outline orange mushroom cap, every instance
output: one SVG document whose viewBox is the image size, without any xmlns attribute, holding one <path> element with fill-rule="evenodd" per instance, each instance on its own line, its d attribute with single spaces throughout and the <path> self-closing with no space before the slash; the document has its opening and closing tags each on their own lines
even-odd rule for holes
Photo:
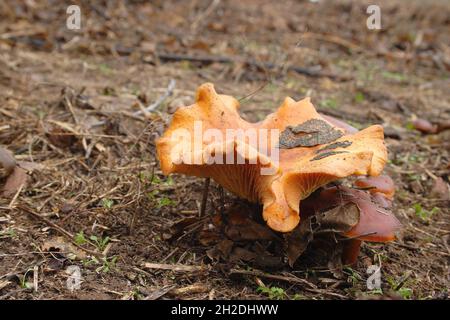
<svg viewBox="0 0 450 320">
<path fill-rule="evenodd" d="M 382 126 L 375 125 L 350 135 L 331 123 L 318 114 L 308 98 L 296 102 L 288 96 L 275 113 L 268 115 L 266 119 L 257 123 L 250 123 L 241 118 L 238 112 L 239 103 L 234 97 L 217 94 L 212 84 L 206 83 L 198 88 L 195 104 L 177 109 L 169 127 L 156 144 L 158 157 L 164 174 L 177 173 L 202 177 L 210 177 L 225 188 L 245 199 L 263 204 L 263 217 L 272 229 L 282 232 L 288 232 L 294 229 L 300 220 L 299 203 L 319 187 L 335 180 L 352 175 L 380 175 L 387 159 L 387 155 Z M 230 138 L 226 134 L 228 129 L 239 130 L 255 130 L 266 129 L 267 136 L 258 136 L 258 140 L 264 140 L 269 149 L 275 147 L 279 152 L 279 162 L 275 160 L 254 146 L 248 137 L 236 135 Z M 208 130 L 208 136 L 199 143 L 184 138 L 199 132 L 205 134 Z M 280 132 L 279 139 L 275 144 L 269 136 Z M 273 173 L 265 176 L 260 169 L 269 169 Z M 217 160 L 221 160 L 227 164 L 219 164 Z M 235 159 L 231 163 L 224 160 Z M 221 134 L 227 138 L 220 139 Z"/>
</svg>

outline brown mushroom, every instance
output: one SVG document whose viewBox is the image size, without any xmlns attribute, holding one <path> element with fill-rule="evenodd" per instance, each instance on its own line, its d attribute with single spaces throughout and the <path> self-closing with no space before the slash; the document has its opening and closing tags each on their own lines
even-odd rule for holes
<svg viewBox="0 0 450 320">
<path fill-rule="evenodd" d="M 394 240 L 395 234 L 399 229 L 401 225 L 397 218 L 392 214 L 389 207 L 385 207 L 385 203 L 380 201 L 377 197 L 384 197 L 384 194 L 380 193 L 372 194 L 366 191 L 356 189 L 343 186 L 322 189 L 301 203 L 301 208 L 302 218 L 321 213 L 325 214 L 335 207 L 341 207 L 351 203 L 356 205 L 359 211 L 359 217 L 358 222 L 346 231 L 340 234 L 350 239 L 345 241 L 343 259 L 345 264 L 349 264 L 354 263 L 359 252 L 359 247 L 362 241 L 381 242 L 386 242 Z"/>
<path fill-rule="evenodd" d="M 157 151 L 163 173 L 180 173 L 188 175 L 211 178 L 230 191 L 247 200 L 263 204 L 263 218 L 272 229 L 283 232 L 291 231 L 300 222 L 299 203 L 319 187 L 338 179 L 353 175 L 363 175 L 376 176 L 380 174 L 386 162 L 387 156 L 382 127 L 378 125 L 371 126 L 363 130 L 349 134 L 318 114 L 308 98 L 297 102 L 287 97 L 277 111 L 259 123 L 250 123 L 242 119 L 238 112 L 239 102 L 230 96 L 217 94 L 212 84 L 206 83 L 198 89 L 195 104 L 178 109 L 173 116 L 172 123 L 161 138 L 157 142 Z M 259 141 L 263 140 L 270 150 L 279 145 L 279 162 L 257 149 L 247 137 L 234 136 L 230 138 L 220 139 L 229 129 L 240 130 L 255 130 L 264 129 L 269 133 L 264 137 L 258 136 Z M 218 134 L 210 134 L 199 143 L 186 138 L 198 133 L 203 134 L 209 130 Z M 279 133 L 279 140 L 274 142 L 271 133 Z M 260 169 L 267 169 L 273 173 L 265 176 Z M 227 164 L 219 164 L 220 160 Z"/>
<path fill-rule="evenodd" d="M 395 185 L 393 181 L 389 176 L 385 175 L 381 175 L 377 177 L 368 177 L 357 179 L 354 183 L 354 185 L 360 188 L 368 189 L 369 192 L 373 194 L 379 193 L 383 194 L 386 198 L 391 199 L 393 198 L 395 191 Z"/>
</svg>

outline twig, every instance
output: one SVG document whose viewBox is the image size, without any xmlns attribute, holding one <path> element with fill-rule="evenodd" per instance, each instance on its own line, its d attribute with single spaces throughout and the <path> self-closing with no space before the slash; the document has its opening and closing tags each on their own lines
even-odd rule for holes
<svg viewBox="0 0 450 320">
<path fill-rule="evenodd" d="M 248 65 L 260 68 L 273 69 L 278 69 L 281 67 L 279 65 L 269 62 L 258 62 L 254 60 L 250 59 L 246 59 L 239 57 L 218 56 L 210 55 L 195 56 L 184 54 L 162 53 L 156 53 L 156 55 L 160 60 L 169 61 L 187 61 L 203 63 L 231 63 L 242 62 Z M 349 77 L 338 75 L 332 73 L 320 71 L 310 68 L 295 66 L 288 66 L 285 68 L 289 71 L 293 71 L 297 73 L 312 77 L 328 77 L 333 79 L 345 81 L 352 79 Z"/>
<path fill-rule="evenodd" d="M 283 281 L 284 281 L 292 283 L 305 284 L 311 288 L 313 289 L 317 289 L 317 286 L 304 279 L 299 278 L 294 276 L 290 276 L 276 275 L 267 273 L 257 270 L 247 270 L 235 269 L 231 269 L 229 274 L 235 274 L 248 275 L 267 278 L 268 279 Z"/>
<path fill-rule="evenodd" d="M 231 269 L 230 274 L 237 274 L 250 275 L 258 277 L 262 277 L 275 280 L 284 281 L 292 283 L 305 284 L 310 287 L 305 287 L 304 290 L 314 293 L 336 297 L 342 299 L 348 299 L 346 296 L 336 293 L 325 290 L 319 289 L 318 287 L 304 279 L 296 277 L 290 276 L 274 275 L 265 273 L 261 271 L 255 270 L 245 270 Z"/>
<path fill-rule="evenodd" d="M 175 88 L 176 82 L 174 79 L 171 79 L 164 94 L 159 97 L 156 101 L 148 106 L 142 110 L 137 111 L 133 113 L 133 116 L 137 116 L 154 111 L 154 110 L 170 96 L 171 96 Z"/>
<path fill-rule="evenodd" d="M 166 90 L 163 95 L 160 96 L 156 101 L 145 108 L 142 109 L 131 114 L 122 113 L 132 118 L 136 118 L 142 115 L 150 112 L 153 111 L 170 96 L 172 95 L 175 88 L 176 82 L 174 79 L 171 79 Z M 101 126 L 105 124 L 106 124 L 106 120 L 102 120 L 95 123 L 90 126 L 90 128 Z"/>
<path fill-rule="evenodd" d="M 210 180 L 210 178 L 206 178 L 205 180 L 202 199 L 200 210 L 200 217 L 203 217 L 205 213 L 206 209 L 207 202 L 209 190 Z"/>
<path fill-rule="evenodd" d="M 8 208 L 12 209 L 14 206 L 14 204 L 16 201 L 23 188 L 25 185 L 25 183 L 22 183 L 19 188 L 10 202 L 8 206 Z"/>
<path fill-rule="evenodd" d="M 394 291 L 397 291 L 403 287 L 406 282 L 412 274 L 412 271 L 410 270 L 408 270 L 400 280 L 398 284 L 395 286 Z"/>
<path fill-rule="evenodd" d="M 145 296 L 144 300 L 154 300 L 158 299 L 167 294 L 167 293 L 175 288 L 175 286 L 165 286 L 167 287 L 159 288 L 152 292 L 148 292 L 147 290 L 143 289 L 139 290 L 143 293 L 146 294 L 146 298 Z"/>
<path fill-rule="evenodd" d="M 179 288 L 174 288 L 168 291 L 169 296 L 170 295 L 179 296 L 190 294 L 205 293 L 210 291 L 210 287 L 208 285 L 202 284 L 194 284 Z"/>
<path fill-rule="evenodd" d="M 19 205 L 17 208 L 26 212 L 36 218 L 37 218 L 45 223 L 54 229 L 58 231 L 62 234 L 66 236 L 71 239 L 73 239 L 74 235 L 64 229 L 46 218 L 37 213 L 36 213 L 33 211 L 24 206 Z"/>
<path fill-rule="evenodd" d="M 37 265 L 35 265 L 33 269 L 33 286 L 34 292 L 36 292 L 38 291 L 39 275 L 39 266 Z"/>
<path fill-rule="evenodd" d="M 52 228 L 68 238 L 74 246 L 98 258 L 104 258 L 104 255 L 95 251 L 85 248 L 79 245 L 73 241 L 74 237 L 74 235 L 64 229 L 51 221 L 40 215 L 34 212 L 28 208 L 24 206 L 17 206 L 17 208 L 22 210 L 26 212 L 34 217 L 39 219 Z"/>
<path fill-rule="evenodd" d="M 150 263 L 149 263 L 148 262 L 143 264 L 143 267 L 147 269 L 151 269 L 168 270 L 178 272 L 188 272 L 203 271 L 207 269 L 203 266 L 193 266 L 189 265 L 173 264 Z"/>
<path fill-rule="evenodd" d="M 191 25 L 191 29 L 193 30 L 197 29 L 199 23 L 203 20 L 214 11 L 215 8 L 219 5 L 220 1 L 221 0 L 213 0 L 208 6 L 205 11 L 204 11 L 196 17 L 194 21 Z"/>
</svg>

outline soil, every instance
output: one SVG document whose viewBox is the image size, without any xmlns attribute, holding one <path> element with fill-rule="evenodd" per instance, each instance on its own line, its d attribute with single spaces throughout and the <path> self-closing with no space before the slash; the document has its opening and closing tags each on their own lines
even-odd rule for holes
<svg viewBox="0 0 450 320">
<path fill-rule="evenodd" d="M 448 299 L 450 243 L 449 179 L 450 169 L 450 64 L 450 3 L 446 1 L 378 1 L 381 9 L 381 30 L 369 30 L 366 25 L 368 1 L 203 1 L 5 1 L 0 4 L 0 143 L 28 173 L 24 186 L 2 193 L 0 200 L 0 299 Z M 393 211 L 404 227 L 392 243 L 364 243 L 356 266 L 334 267 L 332 258 L 321 262 L 312 258 L 314 252 L 306 252 L 292 268 L 288 265 L 279 234 L 269 240 L 244 242 L 239 258 L 214 257 L 204 231 L 213 215 L 236 204 L 254 214 L 256 223 L 263 225 L 259 209 L 222 190 L 211 181 L 204 216 L 199 217 L 205 181 L 198 178 L 174 175 L 169 178 L 162 175 L 155 154 L 154 138 L 160 136 L 177 107 L 193 103 L 197 86 L 205 82 L 214 82 L 217 92 L 240 97 L 242 117 L 256 122 L 275 110 L 287 95 L 297 100 L 308 96 L 320 112 L 339 118 L 360 129 L 376 123 L 384 126 L 390 159 L 384 171 L 395 180 L 396 192 Z M 66 8 L 74 2 L 81 7 L 81 29 L 68 30 Z M 366 285 L 368 265 L 381 265 L 381 290 L 369 290 Z M 177 81 L 170 95 L 150 113 L 138 112 L 164 95 L 171 80 Z M 258 264 L 243 256 L 263 250 L 273 258 Z M 83 279 L 79 287 L 68 289 L 73 276 L 73 266 L 77 266 Z M 417 131 L 417 119 L 430 121 L 439 130 Z M 0 167 L 0 186 L 4 188 L 9 175 Z"/>
</svg>

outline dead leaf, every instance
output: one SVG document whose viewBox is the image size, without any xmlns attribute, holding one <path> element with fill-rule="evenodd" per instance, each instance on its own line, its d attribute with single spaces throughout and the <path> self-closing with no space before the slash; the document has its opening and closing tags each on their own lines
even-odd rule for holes
<svg viewBox="0 0 450 320">
<path fill-rule="evenodd" d="M 166 229 L 162 235 L 163 239 L 168 240 L 170 241 L 175 240 L 181 236 L 188 228 L 197 223 L 200 221 L 198 217 L 188 217 L 177 221 L 172 225 Z"/>
<path fill-rule="evenodd" d="M 323 120 L 317 119 L 310 119 L 296 126 L 289 126 L 280 133 L 280 148 L 295 148 L 300 146 L 303 147 L 310 147 L 328 143 L 336 140 L 344 135 L 343 131 L 338 130 Z"/>
<path fill-rule="evenodd" d="M 330 210 L 319 216 L 318 221 L 321 227 L 321 229 L 325 229 L 334 232 L 338 233 L 342 233 L 350 231 L 354 226 L 356 226 L 360 219 L 360 212 L 358 206 L 354 203 L 346 203 L 346 204 L 338 206 Z"/>
<path fill-rule="evenodd" d="M 323 213 L 311 216 L 302 221 L 287 237 L 287 250 L 288 264 L 292 267 L 297 259 L 302 255 L 307 248 L 309 244 L 314 238 L 314 234 L 318 232 L 341 233 L 350 231 L 359 221 L 359 210 L 356 204 L 352 203 L 346 203 L 346 204 L 335 207 Z"/>
<path fill-rule="evenodd" d="M 205 229 L 200 231 L 198 235 L 198 240 L 200 244 L 207 247 L 218 243 L 223 237 L 220 232 L 220 231 L 214 228 L 215 229 Z"/>
<path fill-rule="evenodd" d="M 46 264 L 45 265 L 43 269 L 44 272 L 53 272 L 61 270 L 64 266 L 64 262 L 62 259 L 50 258 Z"/>
<path fill-rule="evenodd" d="M 233 241 L 226 239 L 224 239 L 211 249 L 207 250 L 207 254 L 210 259 L 213 260 L 218 260 L 222 259 L 227 260 L 229 256 L 234 245 Z"/>
<path fill-rule="evenodd" d="M 268 227 L 266 225 L 262 225 L 249 218 L 245 212 L 240 211 L 240 209 L 232 209 L 227 215 L 227 225 L 225 228 L 225 233 L 231 240 L 238 241 L 244 241 L 267 240 L 274 240 L 278 238 L 273 231 Z"/>
<path fill-rule="evenodd" d="M 230 255 L 230 262 L 237 262 L 241 261 L 246 262 L 250 262 L 254 260 L 257 256 L 256 253 L 250 251 L 246 249 L 238 247 L 235 247 Z"/>
<path fill-rule="evenodd" d="M 291 268 L 297 259 L 303 254 L 306 249 L 308 245 L 314 238 L 313 231 L 311 226 L 313 217 L 310 217 L 300 222 L 300 223 L 287 237 L 287 252 L 288 262 Z"/>
<path fill-rule="evenodd" d="M 72 243 L 67 243 L 63 237 L 57 237 L 46 241 L 44 243 L 41 247 L 41 250 L 45 252 L 52 252 L 56 251 L 60 254 L 72 260 L 76 259 L 81 260 L 86 259 L 86 253 L 76 247 Z"/>
</svg>

